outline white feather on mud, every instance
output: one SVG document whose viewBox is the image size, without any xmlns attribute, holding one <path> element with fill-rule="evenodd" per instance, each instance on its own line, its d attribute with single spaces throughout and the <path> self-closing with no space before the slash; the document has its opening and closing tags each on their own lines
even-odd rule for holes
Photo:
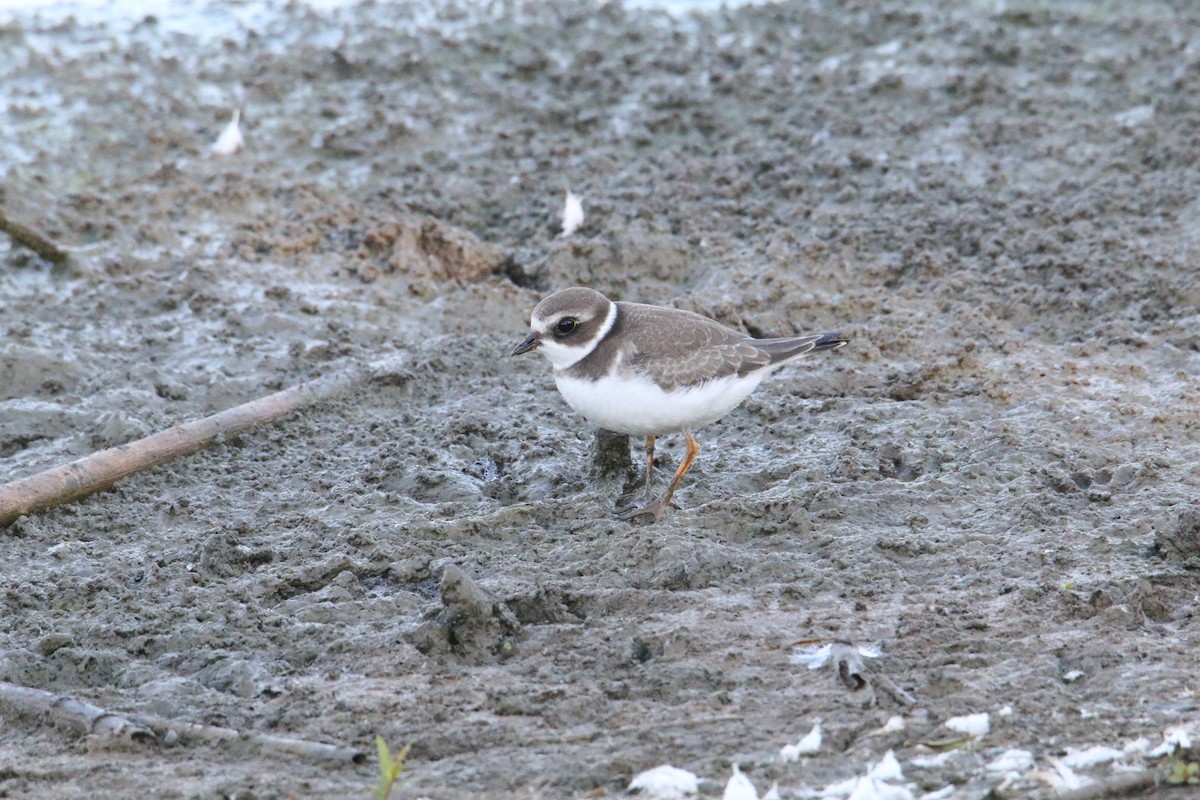
<svg viewBox="0 0 1200 800">
<path fill-rule="evenodd" d="M 233 155 L 243 148 L 245 144 L 243 136 L 240 130 L 240 109 L 234 109 L 231 120 L 224 129 L 210 148 L 212 154 L 220 156 Z"/>
<path fill-rule="evenodd" d="M 1200 730 L 1200 726 L 1194 729 L 1190 729 L 1184 725 L 1166 729 L 1163 734 L 1163 742 L 1158 746 L 1146 754 L 1150 756 L 1172 755 L 1178 750 L 1192 749 L 1194 738 Z"/>
<path fill-rule="evenodd" d="M 790 662 L 795 665 L 804 666 L 811 670 L 820 669 L 831 661 L 835 643 L 820 645 L 794 648 L 793 652 L 790 657 Z M 879 658 L 882 654 L 882 648 L 877 645 L 854 645 L 853 649 L 861 656 L 865 658 Z"/>
<path fill-rule="evenodd" d="M 1127 742 L 1122 750 L 1128 755 L 1139 755 L 1147 753 L 1151 748 L 1151 742 L 1149 738 L 1143 736 L 1131 741 Z"/>
<path fill-rule="evenodd" d="M 1047 761 L 1051 764 L 1052 770 L 1036 770 L 1029 773 L 1029 777 L 1038 778 L 1048 785 L 1057 793 L 1062 793 L 1078 789 L 1090 783 L 1090 779 L 1077 775 L 1070 767 L 1057 758 L 1047 756 Z"/>
<path fill-rule="evenodd" d="M 585 219 L 581 198 L 568 189 L 566 193 L 562 215 L 562 228 L 559 238 L 566 238 L 571 236 L 583 223 Z"/>
<path fill-rule="evenodd" d="M 906 727 L 907 723 L 904 717 L 900 715 L 894 715 L 888 719 L 884 725 L 879 728 L 869 732 L 869 735 L 880 735 L 903 731 Z"/>
<path fill-rule="evenodd" d="M 642 797 L 658 800 L 682 800 L 689 797 L 695 797 L 698 793 L 699 784 L 698 777 L 689 771 L 664 764 L 637 774 L 630 782 L 627 791 L 640 793 Z"/>
<path fill-rule="evenodd" d="M 742 773 L 738 764 L 734 763 L 732 767 L 732 773 L 724 789 L 723 800 L 759 800 L 759 795 L 751 780 Z"/>
<path fill-rule="evenodd" d="M 849 800 L 912 800 L 913 794 L 911 790 L 904 786 L 899 786 L 868 776 L 857 776 L 844 781 L 827 786 L 821 793 L 822 797 L 828 798 L 845 797 Z"/>
<path fill-rule="evenodd" d="M 1098 745 L 1082 749 L 1067 748 L 1067 755 L 1062 758 L 1063 763 L 1074 769 L 1082 769 L 1111 762 L 1119 759 L 1123 759 L 1126 755 L 1125 751 L 1107 746 Z"/>
<path fill-rule="evenodd" d="M 786 745 L 780 749 L 780 760 L 786 763 L 798 761 L 800 755 L 806 755 L 818 752 L 822 743 L 821 721 L 817 720 L 810 731 L 795 745 Z"/>
<path fill-rule="evenodd" d="M 898 781 L 903 780 L 903 775 L 901 767 L 895 755 L 893 750 L 889 749 L 881 760 L 869 769 L 868 776 L 877 780 L 888 781 Z"/>
<path fill-rule="evenodd" d="M 923 769 L 935 769 L 944 767 L 949 761 L 956 760 L 962 755 L 962 751 L 957 749 L 953 749 L 933 755 L 925 756 L 916 756 L 909 761 L 910 765 Z"/>
<path fill-rule="evenodd" d="M 1033 767 L 1034 763 L 1033 754 L 1027 750 L 1014 748 L 1005 751 L 985 765 L 985 770 L 989 773 L 993 773 L 1007 777 L 1016 777 Z"/>
<path fill-rule="evenodd" d="M 905 786 L 893 783 L 904 779 L 901 767 L 893 751 L 889 749 L 879 762 L 869 767 L 866 775 L 857 776 L 825 787 L 820 794 L 824 797 L 846 797 L 850 800 L 912 800 L 913 792 Z"/>
<path fill-rule="evenodd" d="M 958 716 L 947 719 L 943 724 L 946 728 L 975 738 L 979 738 L 987 734 L 990 730 L 990 718 L 987 712 Z"/>
</svg>

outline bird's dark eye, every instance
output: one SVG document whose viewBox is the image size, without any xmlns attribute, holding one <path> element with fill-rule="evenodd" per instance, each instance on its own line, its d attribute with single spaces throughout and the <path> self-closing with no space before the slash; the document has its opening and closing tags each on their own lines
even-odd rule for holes
<svg viewBox="0 0 1200 800">
<path fill-rule="evenodd" d="M 575 331 L 578 322 L 573 318 L 565 317 L 558 322 L 556 326 L 556 332 L 560 335 L 568 335 Z"/>
</svg>

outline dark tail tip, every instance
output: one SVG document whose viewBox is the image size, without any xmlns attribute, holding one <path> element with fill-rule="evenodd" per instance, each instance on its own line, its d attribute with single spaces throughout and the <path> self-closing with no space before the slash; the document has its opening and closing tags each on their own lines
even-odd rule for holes
<svg viewBox="0 0 1200 800">
<path fill-rule="evenodd" d="M 812 352 L 816 352 L 835 349 L 845 346 L 849 340 L 839 332 L 832 332 L 823 334 L 813 343 Z"/>
</svg>

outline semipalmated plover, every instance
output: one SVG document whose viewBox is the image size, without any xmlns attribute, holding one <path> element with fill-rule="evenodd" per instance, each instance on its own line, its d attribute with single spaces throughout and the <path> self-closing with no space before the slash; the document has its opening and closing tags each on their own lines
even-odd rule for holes
<svg viewBox="0 0 1200 800">
<path fill-rule="evenodd" d="M 646 504 L 623 512 L 618 516 L 628 519 L 651 514 L 661 522 L 676 489 L 699 451 L 692 431 L 718 420 L 747 398 L 768 374 L 807 353 L 838 348 L 848 341 L 838 333 L 757 339 L 697 314 L 677 309 L 627 302 L 613 302 L 594 289 L 579 287 L 557 291 L 537 304 L 531 316 L 531 333 L 512 350 L 511 356 L 539 349 L 552 364 L 557 388 L 570 406 L 592 424 L 624 434 L 646 436 Z M 688 451 L 663 496 L 652 501 L 651 487 L 655 436 L 683 431 Z"/>
</svg>

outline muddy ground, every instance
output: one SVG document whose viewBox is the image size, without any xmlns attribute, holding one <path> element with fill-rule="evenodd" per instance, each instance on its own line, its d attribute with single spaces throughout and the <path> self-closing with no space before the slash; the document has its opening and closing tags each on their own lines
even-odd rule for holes
<svg viewBox="0 0 1200 800">
<path fill-rule="evenodd" d="M 25 517 L 1 533 L 0 680 L 76 697 L 125 715 L 148 714 L 373 750 L 374 734 L 411 747 L 406 797 L 578 797 L 620 793 L 635 772 L 666 762 L 697 772 L 713 797 L 737 761 L 756 784 L 794 798 L 859 773 L 893 747 L 915 795 L 952 785 L 952 797 L 1048 795 L 1048 785 L 1023 769 L 1007 779 L 984 765 L 1009 748 L 1029 749 L 1041 770 L 1073 748 L 1160 739 L 1167 725 L 1200 723 L 1200 577 L 1197 530 L 1200 339 L 1200 8 L 1188 2 L 886 2 L 800 2 L 691 13 L 590 4 L 395 6 L 176 6 L 159 16 L 21 14 L 0 28 L 0 207 L 74 250 L 73 266 L 57 269 L 0 238 L 0 481 L 12 480 L 322 375 L 369 364 L 371 378 L 347 394 L 55 510 Z M 637 467 L 605 476 L 590 466 L 593 431 L 561 402 L 542 357 L 506 358 L 541 295 L 577 283 L 624 298 L 691 308 L 761 336 L 840 328 L 852 344 L 779 373 L 728 418 L 700 432 L 701 457 L 678 496 L 681 509 L 658 526 L 615 521 L 612 509 L 638 481 Z M 243 744 L 121 745 L 6 708 L 0 733 L 0 797 L 369 797 L 375 764 L 329 763 Z M 879 643 L 861 691 L 788 661 L 796 641 Z M 989 711 L 991 732 L 937 759 L 947 717 Z M 564 187 L 582 195 L 588 220 L 571 239 L 556 239 Z M 237 106 L 247 148 L 223 159 L 207 152 Z M 823 719 L 823 750 L 792 764 L 777 752 Z M 1097 779 L 1150 761 L 1135 754 L 1079 772 Z M 660 443 L 660 476 L 677 464 L 683 444 L 672 436 Z M 898 714 L 904 730 L 873 733 Z"/>
</svg>

